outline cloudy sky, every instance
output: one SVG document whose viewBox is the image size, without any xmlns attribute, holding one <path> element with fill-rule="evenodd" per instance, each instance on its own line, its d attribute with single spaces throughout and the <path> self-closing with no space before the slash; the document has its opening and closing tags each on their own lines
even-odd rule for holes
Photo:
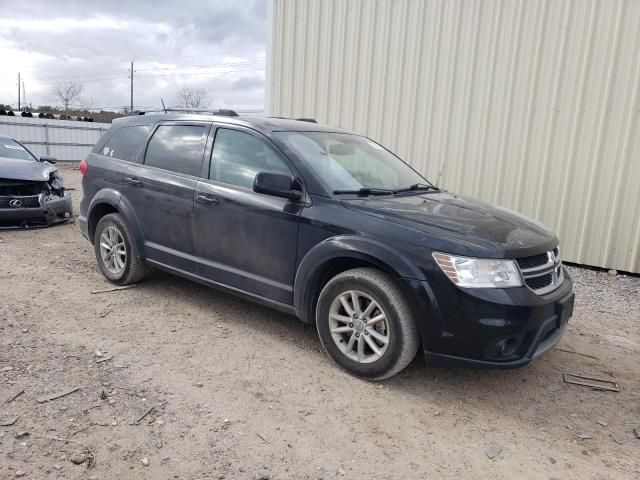
<svg viewBox="0 0 640 480">
<path fill-rule="evenodd" d="M 26 101 L 34 106 L 52 103 L 51 91 L 55 83 L 69 78 L 85 85 L 80 104 L 112 109 L 121 108 L 130 103 L 129 64 L 134 59 L 134 106 L 158 108 L 162 97 L 167 105 L 175 103 L 175 93 L 182 86 L 207 88 L 213 99 L 210 106 L 234 108 L 241 110 L 262 110 L 264 102 L 266 23 L 266 0 L 54 0 L 0 0 L 0 103 L 17 105 L 17 74 L 21 71 L 26 93 Z"/>
</svg>

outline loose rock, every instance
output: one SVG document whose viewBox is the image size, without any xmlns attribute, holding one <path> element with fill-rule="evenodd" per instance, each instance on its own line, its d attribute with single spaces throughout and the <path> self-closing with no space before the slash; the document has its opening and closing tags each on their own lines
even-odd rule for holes
<svg viewBox="0 0 640 480">
<path fill-rule="evenodd" d="M 19 417 L 15 416 L 14 417 L 2 418 L 0 420 L 0 426 L 10 426 L 16 423 Z"/>
<path fill-rule="evenodd" d="M 82 451 L 74 451 L 69 458 L 69 460 L 73 463 L 77 465 L 79 465 L 87 461 L 88 457 L 86 453 Z"/>
<path fill-rule="evenodd" d="M 145 457 L 145 458 L 142 459 L 141 462 L 144 466 L 149 466 L 150 464 L 150 463 L 149 459 Z"/>
<path fill-rule="evenodd" d="M 20 477 L 22 477 L 27 473 L 20 469 L 15 472 L 15 476 L 19 478 Z"/>
<path fill-rule="evenodd" d="M 495 445 L 488 448 L 487 448 L 485 452 L 488 458 L 492 459 L 496 457 L 502 452 L 502 448 L 499 446 Z"/>
</svg>

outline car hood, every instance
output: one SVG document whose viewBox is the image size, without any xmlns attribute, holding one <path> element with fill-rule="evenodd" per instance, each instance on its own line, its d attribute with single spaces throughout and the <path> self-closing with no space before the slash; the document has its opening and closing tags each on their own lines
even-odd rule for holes
<svg viewBox="0 0 640 480">
<path fill-rule="evenodd" d="M 12 179 L 30 181 L 48 181 L 51 173 L 56 171 L 56 167 L 51 164 L 46 162 L 18 160 L 5 157 L 0 157 L 0 178 Z"/>
<path fill-rule="evenodd" d="M 514 258 L 536 254 L 553 248 L 558 245 L 558 238 L 549 228 L 534 220 L 501 207 L 447 192 L 437 192 L 414 195 L 384 196 L 373 196 L 362 199 L 343 200 L 343 204 L 348 208 L 392 222 L 450 242 L 449 253 L 459 253 L 463 250 L 468 255 Z"/>
</svg>

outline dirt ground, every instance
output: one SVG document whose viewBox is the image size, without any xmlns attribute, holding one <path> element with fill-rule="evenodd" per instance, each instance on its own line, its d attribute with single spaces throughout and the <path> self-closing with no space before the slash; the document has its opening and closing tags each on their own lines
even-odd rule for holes
<svg viewBox="0 0 640 480">
<path fill-rule="evenodd" d="M 91 245 L 81 238 L 77 223 L 42 230 L 0 231 L 0 424 L 18 417 L 14 425 L 0 427 L 0 478 L 191 479 L 205 478 L 250 479 L 441 479 L 577 479 L 640 478 L 640 439 L 634 438 L 633 429 L 640 426 L 640 279 L 573 268 L 577 297 L 575 315 L 561 344 L 526 368 L 509 371 L 427 368 L 420 356 L 402 373 L 389 381 L 369 384 L 340 371 L 323 352 L 314 328 L 285 315 L 158 271 L 133 289 L 104 293 L 90 292 L 110 287 L 98 270 Z M 563 383 L 564 371 L 614 379 L 620 384 L 621 393 L 599 391 Z M 78 170 L 61 168 L 77 208 L 81 193 Z M 38 397 L 78 386 L 70 395 L 39 404 Z M 24 388 L 15 400 L 1 404 Z"/>
</svg>

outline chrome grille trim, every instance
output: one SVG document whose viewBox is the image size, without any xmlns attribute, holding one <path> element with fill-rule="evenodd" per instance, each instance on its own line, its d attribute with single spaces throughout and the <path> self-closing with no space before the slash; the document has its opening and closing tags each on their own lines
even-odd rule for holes
<svg viewBox="0 0 640 480">
<path fill-rule="evenodd" d="M 13 200 L 18 200 L 22 203 L 21 208 L 41 208 L 41 202 L 40 198 L 42 194 L 37 195 L 25 195 L 21 196 L 17 195 L 4 196 L 0 196 L 0 209 L 12 209 L 10 202 Z"/>
<path fill-rule="evenodd" d="M 559 248 L 554 249 L 546 252 L 547 258 L 547 262 L 539 266 L 528 268 L 521 268 L 519 263 L 517 262 L 525 284 L 529 288 L 536 294 L 541 295 L 551 292 L 558 288 L 564 282 L 564 277 L 561 258 Z M 528 279 L 538 279 L 547 275 L 550 275 L 549 284 L 540 288 L 532 288 L 529 284 Z"/>
</svg>

